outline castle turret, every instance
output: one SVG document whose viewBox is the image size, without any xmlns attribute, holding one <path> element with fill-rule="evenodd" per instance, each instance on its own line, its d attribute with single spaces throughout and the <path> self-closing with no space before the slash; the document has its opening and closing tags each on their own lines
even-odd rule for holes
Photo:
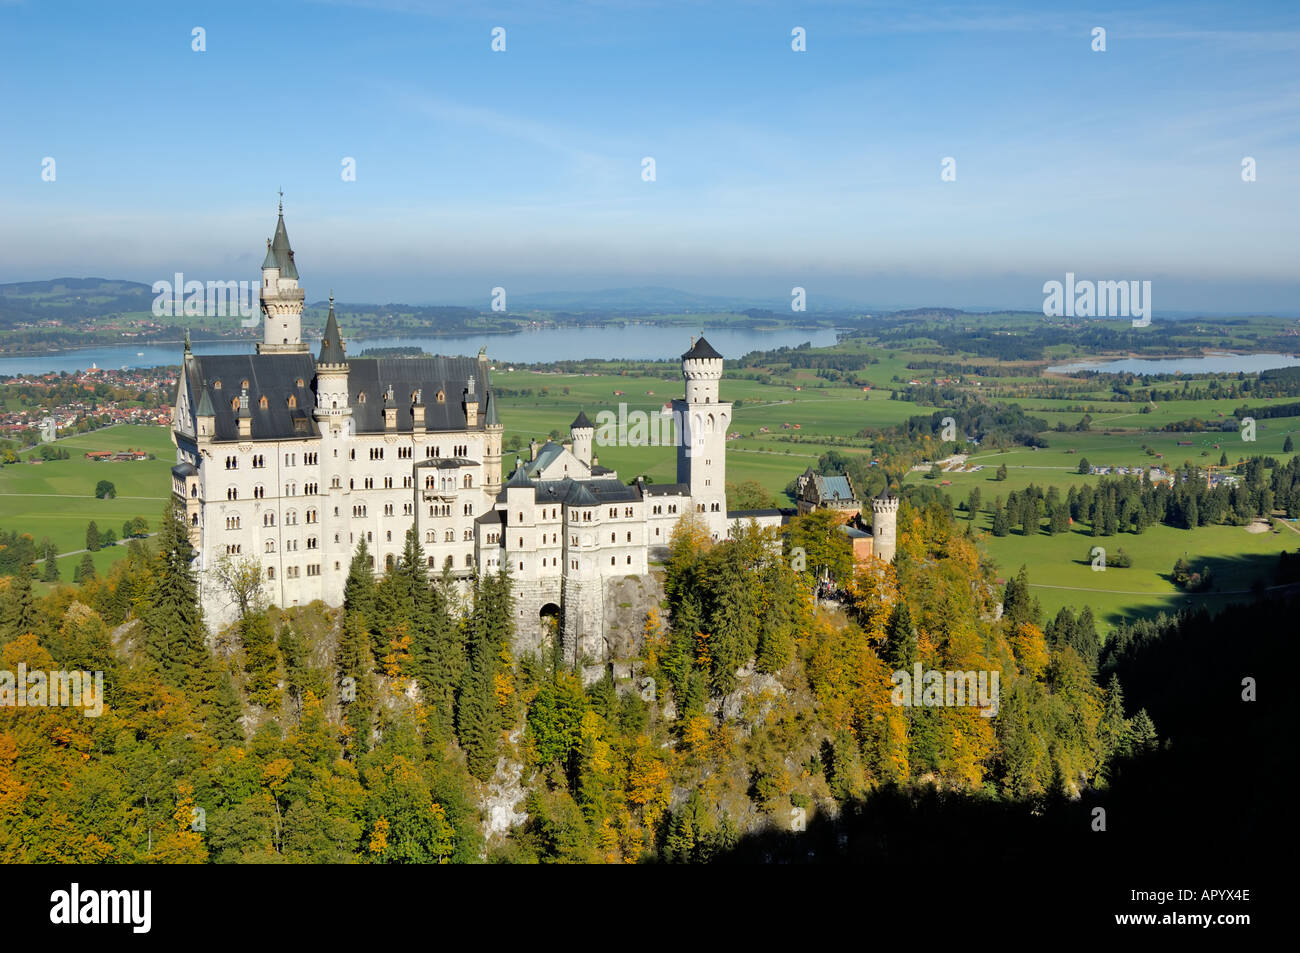
<svg viewBox="0 0 1300 953">
<path fill-rule="evenodd" d="M 264 338 L 257 346 L 258 353 L 306 352 L 307 348 L 301 337 L 301 319 L 304 301 L 304 292 L 298 285 L 298 274 L 283 217 L 283 204 L 281 200 L 275 236 L 267 241 L 267 251 L 262 267 L 263 277 L 260 292 L 261 307 L 264 318 Z"/>
<path fill-rule="evenodd" d="M 887 488 L 872 500 L 873 523 L 872 527 L 873 555 L 887 562 L 893 562 L 896 552 L 896 531 L 899 500 Z"/>
<path fill-rule="evenodd" d="M 677 465 L 677 482 L 688 484 L 696 514 L 702 518 L 716 540 L 726 537 L 725 455 L 727 430 L 732 418 L 732 404 L 719 401 L 719 388 L 723 370 L 723 357 L 701 336 L 682 357 L 685 397 L 671 402 L 678 430 Z"/>
<path fill-rule="evenodd" d="M 570 433 L 573 454 L 584 464 L 590 468 L 593 464 L 593 448 L 595 427 L 582 410 L 571 424 Z"/>
</svg>

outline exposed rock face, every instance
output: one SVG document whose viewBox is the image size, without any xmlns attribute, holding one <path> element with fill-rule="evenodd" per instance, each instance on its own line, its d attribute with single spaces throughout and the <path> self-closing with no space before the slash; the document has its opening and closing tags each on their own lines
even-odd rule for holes
<svg viewBox="0 0 1300 953">
<path fill-rule="evenodd" d="M 487 786 L 487 793 L 481 804 L 485 835 L 490 838 L 495 835 L 505 834 L 510 828 L 524 823 L 527 819 L 527 813 L 516 810 L 516 806 L 522 803 L 528 792 L 522 778 L 523 762 L 504 756 L 499 759 L 493 776 Z M 521 731 L 517 731 L 508 737 L 513 746 L 521 738 Z"/>
<path fill-rule="evenodd" d="M 719 707 L 719 714 L 725 720 L 739 720 L 744 718 L 747 729 L 751 729 L 771 711 L 779 698 L 787 694 L 787 691 L 775 677 L 766 673 L 748 675 L 741 678 L 736 690 L 723 698 Z"/>
</svg>

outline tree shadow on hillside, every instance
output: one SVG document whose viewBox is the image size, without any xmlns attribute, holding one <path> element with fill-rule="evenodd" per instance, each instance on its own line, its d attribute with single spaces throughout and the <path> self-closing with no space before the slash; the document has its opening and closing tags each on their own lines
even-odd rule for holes
<svg viewBox="0 0 1300 953">
<path fill-rule="evenodd" d="M 1290 686 L 1284 681 L 1297 654 L 1292 635 L 1300 597 L 1267 599 L 1216 616 L 1198 611 L 1156 633 L 1154 624 L 1123 639 L 1102 658 L 1102 681 L 1119 676 L 1130 716 L 1144 708 L 1155 722 L 1161 748 L 1118 763 L 1107 789 L 1086 789 L 1073 801 L 1060 794 L 1012 801 L 963 793 L 887 788 L 845 805 L 837 818 L 826 812 L 809 817 L 804 831 L 769 829 L 748 835 L 716 859 L 721 863 L 862 864 L 886 871 L 976 877 L 1010 869 L 1044 878 L 1042 886 L 1079 877 L 1109 878 L 1127 888 L 1150 888 L 1144 872 L 1173 872 L 1180 882 L 1162 887 L 1209 887 L 1213 881 L 1254 879 L 1260 854 L 1280 849 L 1292 726 L 1282 719 Z M 1258 678 L 1260 701 L 1243 701 L 1243 678 Z M 1104 810 L 1105 830 L 1095 830 L 1098 808 Z"/>
</svg>

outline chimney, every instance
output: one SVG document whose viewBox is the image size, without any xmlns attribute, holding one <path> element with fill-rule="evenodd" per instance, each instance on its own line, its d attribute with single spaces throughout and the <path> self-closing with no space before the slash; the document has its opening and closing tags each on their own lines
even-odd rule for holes
<svg viewBox="0 0 1300 953">
<path fill-rule="evenodd" d="M 530 460 L 536 460 L 538 455 L 539 447 L 538 441 L 534 438 L 529 441 Z"/>
<path fill-rule="evenodd" d="M 413 420 L 413 431 L 417 434 L 423 434 L 426 428 L 425 407 L 422 398 L 422 389 L 416 389 L 413 396 L 412 414 Z"/>
<path fill-rule="evenodd" d="M 468 379 L 464 399 L 464 403 L 466 418 L 466 423 L 468 427 L 473 427 L 477 426 L 478 411 L 479 404 L 475 388 L 475 379 L 472 374 Z"/>
</svg>

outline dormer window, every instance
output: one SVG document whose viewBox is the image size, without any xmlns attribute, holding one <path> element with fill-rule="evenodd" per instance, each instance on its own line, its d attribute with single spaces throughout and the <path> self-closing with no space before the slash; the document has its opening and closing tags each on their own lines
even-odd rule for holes
<svg viewBox="0 0 1300 953">
<path fill-rule="evenodd" d="M 249 386 L 249 382 L 246 378 L 241 381 L 241 389 L 247 390 Z"/>
<path fill-rule="evenodd" d="M 439 390 L 436 395 L 436 402 L 440 404 L 445 403 L 445 395 L 444 391 Z"/>
<path fill-rule="evenodd" d="M 288 398 L 287 404 L 290 409 L 297 409 L 297 404 L 296 395 L 291 394 Z"/>
<path fill-rule="evenodd" d="M 296 388 L 304 388 L 304 381 L 301 377 L 296 380 Z"/>
<path fill-rule="evenodd" d="M 268 400 L 266 396 L 262 395 L 259 400 L 259 409 L 268 409 Z"/>
<path fill-rule="evenodd" d="M 212 386 L 214 391 L 220 391 L 222 388 L 222 383 L 219 379 L 214 381 Z"/>
<path fill-rule="evenodd" d="M 239 397 L 234 397 L 231 402 L 231 406 L 232 410 L 238 412 L 240 405 L 240 401 Z"/>
<path fill-rule="evenodd" d="M 366 403 L 366 396 L 364 392 L 359 392 L 357 396 L 357 402 L 361 404 Z"/>
</svg>

